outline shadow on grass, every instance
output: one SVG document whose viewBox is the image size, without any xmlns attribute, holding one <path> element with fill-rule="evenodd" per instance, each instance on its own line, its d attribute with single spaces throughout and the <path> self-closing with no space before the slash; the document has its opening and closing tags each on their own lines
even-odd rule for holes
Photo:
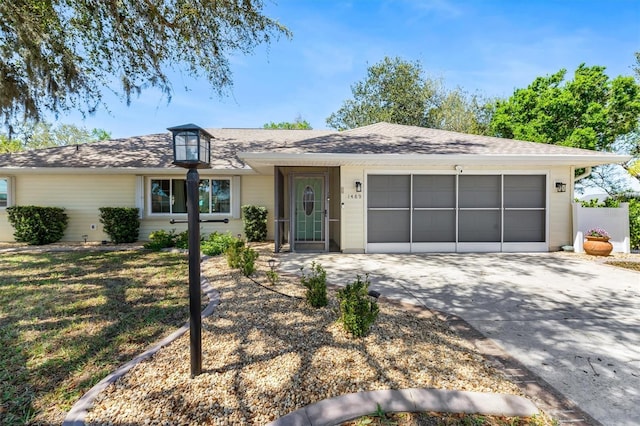
<svg viewBox="0 0 640 426">
<path fill-rule="evenodd" d="M 182 324 L 188 316 L 186 276 L 186 261 L 184 257 L 165 253 L 133 252 L 61 252 L 51 253 L 0 255 L 0 359 L 4 376 L 0 387 L 2 424 L 60 425 L 66 411 L 79 397 L 107 374 L 145 349 L 148 344 L 169 333 Z"/>
</svg>

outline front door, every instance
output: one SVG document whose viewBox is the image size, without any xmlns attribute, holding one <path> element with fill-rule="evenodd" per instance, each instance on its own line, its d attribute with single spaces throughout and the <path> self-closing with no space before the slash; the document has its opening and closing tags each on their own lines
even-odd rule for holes
<svg viewBox="0 0 640 426">
<path fill-rule="evenodd" d="M 294 196 L 292 197 L 294 204 L 293 208 L 294 226 L 293 232 L 294 236 L 294 251 L 328 251 L 328 242 L 326 231 L 327 206 L 325 202 L 326 178 L 323 174 L 313 176 L 294 176 L 293 181 Z"/>
</svg>

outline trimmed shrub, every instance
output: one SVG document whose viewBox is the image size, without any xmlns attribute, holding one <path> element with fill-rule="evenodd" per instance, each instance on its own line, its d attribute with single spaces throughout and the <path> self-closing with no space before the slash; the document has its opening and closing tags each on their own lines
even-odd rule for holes
<svg viewBox="0 0 640 426">
<path fill-rule="evenodd" d="M 242 252 L 244 248 L 244 241 L 240 239 L 235 239 L 229 246 L 226 251 L 227 262 L 229 267 L 236 269 L 241 267 L 242 262 Z"/>
<path fill-rule="evenodd" d="M 164 248 L 174 247 L 176 243 L 176 239 L 175 230 L 169 232 L 162 230 L 152 231 L 149 237 L 149 242 L 145 243 L 144 247 L 151 250 L 158 251 Z"/>
<path fill-rule="evenodd" d="M 215 232 L 208 236 L 201 244 L 201 250 L 203 254 L 210 256 L 216 256 L 227 252 L 228 248 L 236 242 L 234 241 L 239 241 L 238 239 L 232 236 L 230 232 L 223 234 Z"/>
<path fill-rule="evenodd" d="M 307 288 L 306 295 L 306 299 L 312 307 L 322 307 L 327 305 L 326 272 L 323 267 L 315 262 L 312 262 L 311 267 L 311 271 L 308 275 L 304 273 L 304 267 L 301 268 L 301 284 Z"/>
<path fill-rule="evenodd" d="M 124 243 L 132 243 L 138 240 L 140 222 L 139 219 L 139 208 L 117 207 L 99 207 L 100 215 L 99 221 L 104 225 L 104 232 L 110 236 L 112 242 L 117 244 Z"/>
<path fill-rule="evenodd" d="M 242 211 L 244 227 L 244 232 L 248 242 L 261 242 L 266 240 L 267 234 L 267 215 L 268 213 L 266 207 L 250 205 L 242 205 Z"/>
<path fill-rule="evenodd" d="M 249 247 L 243 247 L 241 250 L 241 257 L 240 255 L 241 261 L 240 268 L 244 276 L 248 277 L 252 275 L 255 270 L 255 261 L 259 255 L 257 251 Z"/>
<path fill-rule="evenodd" d="M 8 220 L 15 230 L 14 237 L 17 242 L 24 242 L 31 245 L 40 245 L 53 243 L 59 241 L 63 236 L 68 223 L 68 218 L 63 208 L 53 207 L 27 206 L 13 206 L 7 208 Z"/>
<path fill-rule="evenodd" d="M 185 230 L 175 235 L 175 247 L 179 248 L 180 249 L 188 249 L 189 247 L 189 235 L 188 230 Z M 203 241 L 203 238 L 201 237 L 200 241 Z"/>
<path fill-rule="evenodd" d="M 351 284 L 347 284 L 345 288 L 338 291 L 337 296 L 340 302 L 340 316 L 338 320 L 342 325 L 344 329 L 355 337 L 361 337 L 365 335 L 378 316 L 379 308 L 376 301 L 371 299 L 368 295 L 369 282 L 368 275 L 362 281 L 360 275 L 357 275 L 356 281 Z"/>
</svg>

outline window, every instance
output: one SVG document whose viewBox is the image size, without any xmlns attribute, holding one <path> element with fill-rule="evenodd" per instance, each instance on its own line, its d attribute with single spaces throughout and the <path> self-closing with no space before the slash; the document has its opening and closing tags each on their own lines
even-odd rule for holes
<svg viewBox="0 0 640 426">
<path fill-rule="evenodd" d="M 186 213 L 186 179 L 150 179 L 151 205 L 151 214 L 163 214 Z M 201 179 L 198 188 L 199 198 L 198 202 L 200 214 L 231 214 L 231 179 Z"/>
<path fill-rule="evenodd" d="M 8 202 L 9 182 L 8 178 L 0 178 L 0 208 L 4 208 L 8 206 Z"/>
</svg>

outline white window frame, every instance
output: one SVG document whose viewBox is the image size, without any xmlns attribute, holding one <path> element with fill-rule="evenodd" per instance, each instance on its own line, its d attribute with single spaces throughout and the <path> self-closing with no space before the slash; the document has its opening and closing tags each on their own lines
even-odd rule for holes
<svg viewBox="0 0 640 426">
<path fill-rule="evenodd" d="M 0 210 L 3 210 L 13 205 L 13 196 L 14 192 L 13 183 L 13 178 L 9 176 L 0 176 L 0 180 L 6 180 L 7 187 L 6 200 L 7 203 L 6 206 L 0 206 Z"/>
<path fill-rule="evenodd" d="M 201 176 L 199 180 L 225 180 L 229 181 L 229 194 L 230 198 L 229 203 L 229 212 L 200 213 L 200 216 L 209 217 L 236 217 L 236 204 L 237 192 L 236 187 L 240 184 L 235 177 L 229 176 Z M 146 192 L 147 217 L 187 216 L 187 212 L 162 212 L 160 213 L 152 211 L 152 196 L 151 191 L 152 185 L 152 181 L 157 180 L 166 180 L 170 181 L 170 189 L 172 186 L 171 181 L 176 180 L 186 181 L 186 177 L 166 176 L 152 176 L 147 178 L 145 194 Z M 211 195 L 209 198 L 209 209 L 211 209 Z"/>
</svg>

